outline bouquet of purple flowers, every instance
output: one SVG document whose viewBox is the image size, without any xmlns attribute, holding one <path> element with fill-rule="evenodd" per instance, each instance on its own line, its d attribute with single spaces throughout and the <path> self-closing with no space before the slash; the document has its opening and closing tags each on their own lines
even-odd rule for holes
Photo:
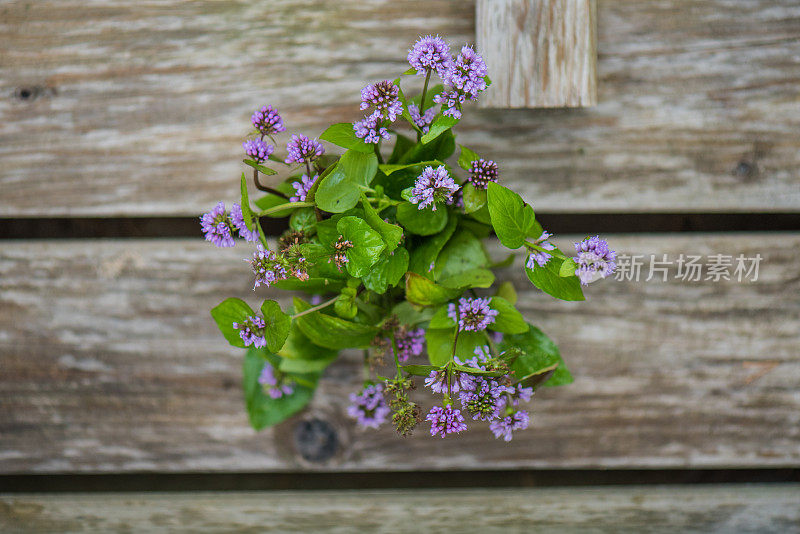
<svg viewBox="0 0 800 534">
<path fill-rule="evenodd" d="M 408 434 L 423 418 L 429 422 L 431 436 L 464 432 L 467 418 L 488 422 L 494 436 L 509 441 L 514 431 L 528 427 L 530 417 L 526 407 L 536 387 L 565 384 L 573 381 L 554 343 L 515 309 L 516 293 L 510 282 L 496 284 L 494 270 L 511 265 L 515 256 L 494 263 L 482 243 L 493 233 L 505 248 L 525 251 L 525 273 L 535 287 L 562 300 L 583 300 L 582 286 L 615 270 L 615 253 L 596 235 L 575 244 L 575 256 L 563 254 L 536 220 L 533 208 L 501 183 L 497 164 L 460 145 L 457 159 L 454 127 L 459 122 L 465 102 L 474 99 L 491 84 L 484 60 L 468 45 L 454 57 L 443 38 L 429 36 L 418 39 L 407 55 L 411 67 L 402 76 L 424 76 L 422 92 L 412 98 L 402 92 L 401 77 L 368 85 L 361 91 L 361 109 L 369 114 L 357 122 L 334 124 L 315 139 L 295 134 L 287 141 L 285 157 L 275 156 L 276 136 L 286 129 L 276 109 L 268 105 L 253 114 L 254 135 L 244 142 L 245 164 L 252 168 L 252 185 L 244 172 L 240 184 L 241 199 L 228 210 L 222 202 L 200 218 L 207 240 L 219 247 L 233 247 L 238 237 L 256 246 L 248 261 L 254 277 L 254 289 L 262 286 L 302 292 L 285 310 L 275 300 L 264 300 L 256 311 L 240 298 L 228 298 L 210 312 L 228 343 L 246 350 L 243 385 L 250 421 L 255 430 L 277 424 L 303 408 L 310 401 L 321 374 L 343 349 L 364 349 L 363 389 L 351 394 L 348 414 L 364 427 L 376 428 L 389 421 L 402 434 Z M 414 376 L 424 377 L 424 385 L 441 398 L 426 416 L 408 394 L 415 387 Z M 264 217 L 288 218 L 288 228 L 275 243 L 267 239 L 260 223 Z M 274 164 L 286 166 L 292 174 L 279 184 L 265 185 L 264 178 L 275 174 Z M 342 155 L 328 155 L 320 139 L 343 149 Z M 376 374 L 385 358 L 391 363 L 386 377 Z M 251 200 L 250 186 L 264 194 Z"/>
</svg>

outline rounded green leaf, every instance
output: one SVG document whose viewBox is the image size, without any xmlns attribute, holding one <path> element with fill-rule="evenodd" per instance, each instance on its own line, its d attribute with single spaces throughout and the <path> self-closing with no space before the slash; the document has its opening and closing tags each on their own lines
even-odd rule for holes
<svg viewBox="0 0 800 534">
<path fill-rule="evenodd" d="M 501 297 L 496 296 L 491 298 L 490 308 L 499 312 L 494 321 L 489 327 L 490 329 L 507 334 L 520 334 L 526 332 L 529 327 L 521 313 L 509 302 Z"/>
<path fill-rule="evenodd" d="M 352 242 L 352 247 L 345 252 L 348 259 L 347 269 L 351 276 L 360 278 L 365 275 L 378 260 L 386 245 L 382 237 L 363 220 L 354 216 L 348 216 L 340 219 L 337 225 L 338 232 L 348 241 Z"/>
<path fill-rule="evenodd" d="M 457 289 L 447 288 L 436 284 L 427 278 L 409 271 L 406 275 L 406 299 L 413 304 L 420 306 L 433 306 L 441 304 L 450 300 L 462 294 L 462 289 Z"/>
<path fill-rule="evenodd" d="M 385 293 L 388 288 L 396 285 L 402 278 L 408 269 L 409 259 L 409 253 L 405 248 L 401 247 L 394 250 L 392 254 L 384 253 L 378 261 L 369 270 L 362 278 L 364 284 L 366 288 L 377 293 L 381 294 Z"/>
<path fill-rule="evenodd" d="M 254 316 L 254 312 L 250 306 L 239 298 L 228 298 L 211 310 L 212 316 L 226 340 L 232 345 L 239 348 L 245 348 L 244 343 L 239 334 L 239 331 L 233 327 L 233 323 L 242 322 L 250 316 Z"/>
<path fill-rule="evenodd" d="M 524 203 L 521 197 L 516 193 L 496 183 L 490 182 L 488 185 L 487 204 L 491 219 L 491 223 L 499 239 L 503 245 L 511 249 L 516 249 L 521 247 L 528 236 L 535 223 L 535 219 L 533 209 Z"/>
<path fill-rule="evenodd" d="M 417 205 L 408 202 L 404 202 L 397 207 L 397 219 L 409 232 L 423 236 L 436 234 L 446 227 L 448 219 L 448 214 L 445 206 L 440 206 L 434 211 L 430 206 L 420 210 Z"/>
<path fill-rule="evenodd" d="M 266 340 L 266 346 L 269 351 L 274 353 L 279 351 L 283 346 L 287 338 L 291 324 L 291 320 L 289 316 L 282 311 L 279 304 L 273 300 L 265 300 L 261 306 L 261 310 L 265 324 L 264 336 Z"/>
<path fill-rule="evenodd" d="M 319 346 L 336 350 L 347 348 L 354 348 L 367 347 L 378 332 L 377 328 L 373 326 L 352 322 L 317 311 L 295 318 L 295 322 L 304 335 L 315 344 Z M 313 307 L 301 299 L 294 297 L 294 307 L 297 314 Z"/>
<path fill-rule="evenodd" d="M 320 135 L 320 139 L 327 141 L 341 147 L 364 153 L 373 153 L 373 144 L 365 143 L 363 139 L 356 137 L 354 127 L 352 123 L 338 123 L 329 127 Z"/>
</svg>

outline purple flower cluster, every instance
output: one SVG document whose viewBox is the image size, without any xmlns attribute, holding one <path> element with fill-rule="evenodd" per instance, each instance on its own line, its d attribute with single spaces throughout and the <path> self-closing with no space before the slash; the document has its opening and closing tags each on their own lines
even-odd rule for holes
<svg viewBox="0 0 800 534">
<path fill-rule="evenodd" d="M 383 117 L 383 112 L 386 112 L 386 117 L 389 121 L 394 122 L 398 116 L 402 114 L 403 108 L 402 104 L 399 100 L 399 87 L 387 80 L 368 85 L 361 90 L 361 104 L 360 109 L 365 110 L 374 105 L 376 111 Z"/>
<path fill-rule="evenodd" d="M 575 244 L 577 256 L 573 258 L 578 265 L 576 273 L 580 280 L 582 285 L 586 285 L 598 278 L 604 278 L 612 274 L 616 268 L 616 252 L 609 249 L 607 241 L 600 239 L 599 236 L 594 236 Z"/>
<path fill-rule="evenodd" d="M 533 249 L 530 249 L 530 253 L 526 261 L 526 267 L 531 270 L 538 266 L 543 268 L 552 257 L 552 255 L 547 252 Z M 556 247 L 548 240 L 553 235 L 544 230 L 540 237 L 535 242 L 535 244 L 542 248 L 550 251 L 555 250 Z"/>
<path fill-rule="evenodd" d="M 266 325 L 263 319 L 257 316 L 250 316 L 241 322 L 236 322 L 232 323 L 233 328 L 239 330 L 239 335 L 246 346 L 252 346 L 256 348 L 264 347 L 266 344 L 266 340 L 264 336 L 264 330 Z"/>
<path fill-rule="evenodd" d="M 512 431 L 526 429 L 529 425 L 530 416 L 528 411 L 522 410 L 517 410 L 512 413 L 490 423 L 490 429 L 497 439 L 503 438 L 507 442 L 512 440 Z"/>
<path fill-rule="evenodd" d="M 469 180 L 476 189 L 486 190 L 489 182 L 498 182 L 498 165 L 492 160 L 485 160 L 482 158 L 471 162 L 471 164 Z"/>
<path fill-rule="evenodd" d="M 418 205 L 418 209 L 423 209 L 429 205 L 432 205 L 432 210 L 436 211 L 436 202 L 448 202 L 454 193 L 459 190 L 459 186 L 449 174 L 444 166 L 440 166 L 435 169 L 429 165 L 423 171 L 416 181 L 412 191 L 411 202 Z"/>
<path fill-rule="evenodd" d="M 428 70 L 435 71 L 440 77 L 444 78 L 451 67 L 453 62 L 449 46 L 441 37 L 428 35 L 424 37 L 420 37 L 409 51 L 407 58 L 410 65 L 416 70 L 419 75 L 426 75 Z"/>
<path fill-rule="evenodd" d="M 459 299 L 458 306 L 451 302 L 448 307 L 448 316 L 458 324 L 458 328 L 463 331 L 482 331 L 495 321 L 495 318 L 499 312 L 490 308 L 490 300 L 487 298 L 471 298 L 463 297 Z"/>
<path fill-rule="evenodd" d="M 426 420 L 431 422 L 431 428 L 430 432 L 432 436 L 439 435 L 443 438 L 452 433 L 458 433 L 467 429 L 467 427 L 459 409 L 453 409 L 450 404 L 443 408 L 438 406 L 433 407 L 427 415 Z"/>
<path fill-rule="evenodd" d="M 257 248 L 250 263 L 255 275 L 254 289 L 261 286 L 268 287 L 276 281 L 288 278 L 288 273 L 286 268 L 284 258 L 260 245 Z"/>
<path fill-rule="evenodd" d="M 305 201 L 308 193 L 318 178 L 320 176 L 316 175 L 311 179 L 307 175 L 303 174 L 299 182 L 292 182 L 292 185 L 295 190 L 295 195 L 289 198 L 289 202 L 296 202 Z"/>
<path fill-rule="evenodd" d="M 285 131 L 282 118 L 272 106 L 268 105 L 253 113 L 251 120 L 256 129 L 263 135 L 271 135 L 275 133 Z"/>
<path fill-rule="evenodd" d="M 387 421 L 391 410 L 384 397 L 384 384 L 380 383 L 373 385 L 369 385 L 363 389 L 360 393 L 354 393 L 350 394 L 350 399 L 351 403 L 348 407 L 347 412 L 349 416 L 357 420 L 358 424 L 366 428 L 377 428 Z"/>
<path fill-rule="evenodd" d="M 234 203 L 231 208 L 230 217 L 232 223 L 236 228 L 240 236 L 247 241 L 252 242 L 258 241 L 259 235 L 257 228 L 254 227 L 253 230 L 248 230 L 244 220 L 244 218 L 241 207 L 238 203 Z"/>
<path fill-rule="evenodd" d="M 442 78 L 453 89 L 444 91 L 434 97 L 434 102 L 442 104 L 443 114 L 457 119 L 461 119 L 461 110 L 463 103 L 467 100 L 475 100 L 480 92 L 486 89 L 487 85 L 485 79 L 488 71 L 483 58 L 470 46 L 464 46 Z"/>
<path fill-rule="evenodd" d="M 424 349 L 425 339 L 425 330 L 421 328 L 415 329 L 407 329 L 403 327 L 396 331 L 395 338 L 398 350 L 398 359 L 401 363 L 406 362 L 413 356 L 417 356 L 421 355 Z"/>
<path fill-rule="evenodd" d="M 252 242 L 258 240 L 258 234 L 257 230 L 248 230 L 245 223 L 240 205 L 234 203 L 230 212 L 226 211 L 225 206 L 223 202 L 219 202 L 213 209 L 201 216 L 201 228 L 205 235 L 205 239 L 211 242 L 218 247 L 232 247 L 235 245 L 234 236 L 235 231 L 239 233 L 240 237 Z"/>
<path fill-rule="evenodd" d="M 430 387 L 433 392 L 448 395 L 458 393 L 459 391 L 472 389 L 473 385 L 474 377 L 466 373 L 462 373 L 458 371 L 451 371 L 448 384 L 448 371 L 444 369 L 436 371 L 431 371 L 430 375 L 424 381 L 425 386 Z"/>
<path fill-rule="evenodd" d="M 408 110 L 412 120 L 415 125 L 420 128 L 423 134 L 428 133 L 431 125 L 436 115 L 436 110 L 434 107 L 426 109 L 423 115 L 421 114 L 419 108 L 414 103 L 408 103 Z"/>
<path fill-rule="evenodd" d="M 382 126 L 383 118 L 380 111 L 376 111 L 367 116 L 361 121 L 356 122 L 353 126 L 357 138 L 364 139 L 365 143 L 377 144 L 383 139 L 390 139 L 390 135 L 387 129 Z"/>
<path fill-rule="evenodd" d="M 286 395 L 290 395 L 294 392 L 294 388 L 292 384 L 287 384 L 283 382 L 282 377 L 277 374 L 275 368 L 269 362 L 265 362 L 257 382 L 262 385 L 267 395 L 273 399 L 278 399 Z"/>
<path fill-rule="evenodd" d="M 287 153 L 286 164 L 297 163 L 310 163 L 324 154 L 324 149 L 321 143 L 315 139 L 311 139 L 304 135 L 292 135 L 292 136 L 286 147 Z"/>
<path fill-rule="evenodd" d="M 253 139 L 244 141 L 243 146 L 245 153 L 257 162 L 265 162 L 274 150 L 273 146 L 268 144 L 262 139 Z"/>
</svg>

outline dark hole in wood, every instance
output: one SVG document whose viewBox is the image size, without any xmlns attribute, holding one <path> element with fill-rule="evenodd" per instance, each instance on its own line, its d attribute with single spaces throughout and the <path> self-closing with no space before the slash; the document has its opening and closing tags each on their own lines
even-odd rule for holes
<svg viewBox="0 0 800 534">
<path fill-rule="evenodd" d="M 737 165 L 734 170 L 734 175 L 741 178 L 751 178 L 757 175 L 758 171 L 756 164 L 745 160 L 741 160 Z"/>
<path fill-rule="evenodd" d="M 300 456 L 307 461 L 315 463 L 322 463 L 332 458 L 337 452 L 339 448 L 339 441 L 338 434 L 334 426 L 326 421 L 316 418 L 308 420 L 302 421 L 295 426 L 294 433 L 294 437 L 295 447 Z"/>
</svg>

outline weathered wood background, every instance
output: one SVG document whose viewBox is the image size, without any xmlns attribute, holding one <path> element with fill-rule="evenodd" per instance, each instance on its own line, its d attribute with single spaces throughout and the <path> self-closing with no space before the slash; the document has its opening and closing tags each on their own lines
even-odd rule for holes
<svg viewBox="0 0 800 534">
<path fill-rule="evenodd" d="M 558 342 L 576 377 L 575 385 L 537 392 L 533 430 L 500 447 L 487 431 L 475 430 L 457 441 L 395 436 L 391 431 L 361 432 L 343 415 L 358 359 L 354 354 L 328 369 L 312 407 L 275 429 L 256 434 L 247 424 L 240 392 L 241 354 L 218 337 L 207 310 L 224 297 L 236 295 L 258 300 L 241 265 L 244 247 L 220 252 L 198 239 L 0 241 L 0 474 L 327 472 L 545 468 L 798 468 L 800 459 L 800 229 L 785 233 L 641 234 L 633 227 L 609 237 L 620 251 L 640 254 L 763 255 L 758 281 L 677 281 L 614 282 L 592 285 L 587 303 L 559 303 L 529 288 L 518 267 L 502 274 L 519 285 L 524 313 Z M 280 109 L 290 130 L 316 135 L 329 123 L 358 118 L 358 92 L 365 83 L 401 73 L 407 48 L 420 33 L 440 33 L 456 43 L 475 41 L 475 3 L 461 0 L 269 0 L 166 2 L 43 0 L 0 2 L 0 217 L 65 217 L 196 216 L 221 198 L 234 201 L 242 140 L 252 109 L 270 102 Z M 523 193 L 539 212 L 560 214 L 670 212 L 800 213 L 800 3 L 776 0 L 601 0 L 597 1 L 598 106 L 571 110 L 469 110 L 459 128 L 461 142 L 500 162 L 503 181 Z M 274 524 L 287 532 L 298 509 L 309 521 L 373 501 L 374 514 L 363 515 L 364 530 L 392 524 L 407 510 L 423 508 L 433 529 L 445 505 L 430 495 L 327 495 L 333 504 L 320 509 L 318 494 L 191 496 L 5 496 L 0 499 L 0 531 L 118 531 L 130 526 L 214 531 L 263 527 L 256 512 L 270 499 L 289 511 Z M 683 531 L 797 531 L 796 486 L 657 489 L 649 488 L 486 495 L 503 519 L 491 524 L 463 523 L 483 531 L 537 516 L 550 526 L 587 531 L 658 531 L 662 521 Z M 312 421 L 331 438 L 324 446 L 306 443 L 297 433 Z M 446 507 L 484 501 L 482 491 L 448 497 Z M 553 505 L 567 515 L 552 517 Z"/>
<path fill-rule="evenodd" d="M 474 2 L 459 0 L 318 1 L 306 0 L 161 2 L 44 0 L 3 3 L 0 9 L 0 216 L 198 214 L 221 198 L 234 199 L 230 180 L 238 175 L 241 144 L 252 109 L 270 102 L 280 109 L 290 130 L 317 136 L 328 123 L 358 119 L 359 91 L 366 81 L 393 77 L 404 70 L 406 50 L 420 33 L 440 33 L 455 43 L 475 42 Z M 461 142 L 500 162 L 504 180 L 522 190 L 538 210 L 563 212 L 656 211 L 796 211 L 800 208 L 800 104 L 796 87 L 800 78 L 800 4 L 783 0 L 600 0 L 598 7 L 598 106 L 579 110 L 469 110 L 460 128 Z"/>
</svg>

